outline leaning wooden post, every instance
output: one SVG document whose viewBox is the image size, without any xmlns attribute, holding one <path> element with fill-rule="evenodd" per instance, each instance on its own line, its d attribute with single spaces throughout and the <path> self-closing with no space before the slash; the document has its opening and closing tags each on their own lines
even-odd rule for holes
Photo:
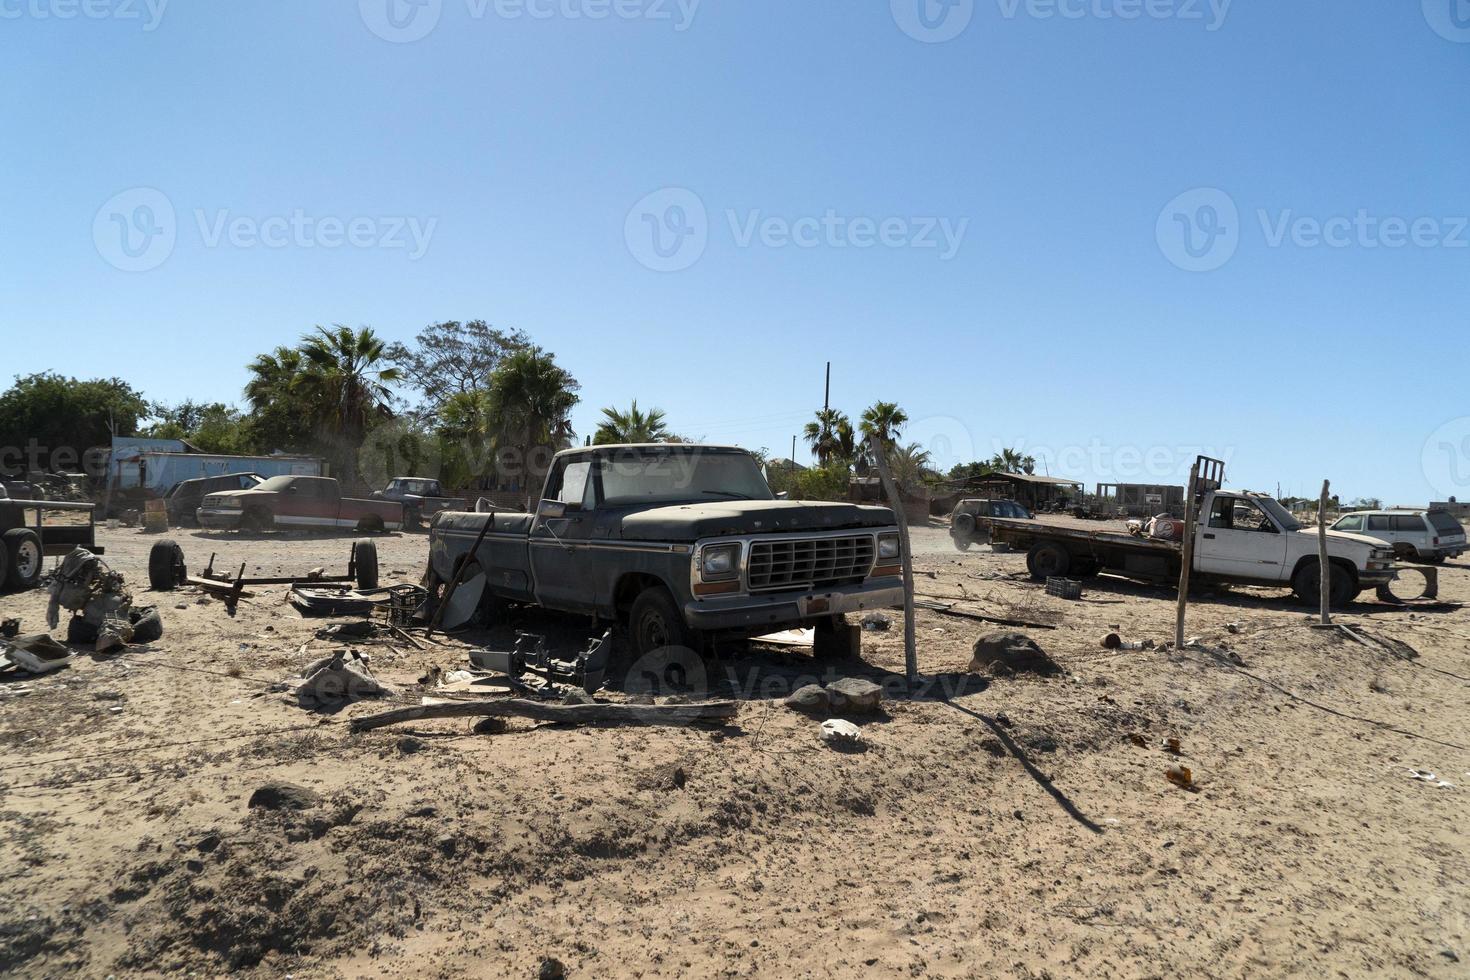
<svg viewBox="0 0 1470 980">
<path fill-rule="evenodd" d="M 1195 525 L 1198 517 L 1197 510 L 1197 486 L 1199 475 L 1199 465 L 1197 461 L 1191 468 L 1187 492 L 1186 509 L 1176 616 L 1175 648 L 1183 648 L 1185 644 L 1185 623 L 1189 584 L 1194 551 Z"/>
<path fill-rule="evenodd" d="M 900 531 L 900 550 L 904 591 L 904 634 L 907 680 L 912 687 L 918 678 L 912 561 L 907 517 L 901 496 L 889 468 L 886 446 L 875 433 L 869 437 L 869 448 L 874 458 L 885 493 L 892 504 Z"/>
<path fill-rule="evenodd" d="M 1330 607 L 1330 580 L 1331 574 L 1328 553 L 1328 543 L 1326 517 L 1329 500 L 1330 481 L 1324 480 L 1318 511 L 1320 603 L 1321 610 L 1320 626 L 1331 626 Z"/>
</svg>

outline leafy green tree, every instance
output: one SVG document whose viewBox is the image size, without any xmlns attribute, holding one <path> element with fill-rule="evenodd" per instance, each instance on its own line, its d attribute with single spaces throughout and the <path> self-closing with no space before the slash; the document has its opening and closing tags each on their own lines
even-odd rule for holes
<svg viewBox="0 0 1470 980">
<path fill-rule="evenodd" d="M 315 448 L 314 425 L 321 409 L 311 401 L 315 394 L 298 382 L 304 370 L 304 359 L 299 349 L 281 346 L 270 353 L 258 355 L 247 367 L 249 378 L 243 392 L 251 410 L 250 417 L 261 451 L 304 451 Z"/>
<path fill-rule="evenodd" d="M 137 436 L 140 421 L 149 415 L 149 405 L 140 392 L 118 378 L 81 381 L 48 371 L 17 377 L 11 387 L 0 394 L 0 470 L 19 475 L 30 469 L 57 471 L 87 467 L 96 476 L 102 475 L 98 467 L 101 454 L 89 454 L 87 450 L 110 445 L 112 435 Z"/>
<path fill-rule="evenodd" d="M 557 365 L 553 355 L 537 347 L 517 351 L 506 358 L 491 376 L 485 407 L 486 428 L 494 433 L 501 464 L 520 478 L 529 506 L 533 504 L 550 455 L 557 450 L 569 446 L 574 436 L 570 420 L 570 412 L 580 400 L 580 385 L 569 372 Z"/>
<path fill-rule="evenodd" d="M 593 437 L 593 442 L 598 445 L 642 443 L 652 443 L 668 441 L 671 435 L 665 423 L 666 415 L 661 409 L 655 408 L 645 411 L 639 409 L 635 398 L 629 409 L 623 412 L 611 406 L 602 409 L 602 419 Z"/>
<path fill-rule="evenodd" d="M 397 343 L 387 346 L 386 356 L 400 370 L 402 382 L 422 397 L 423 405 L 417 414 L 424 419 L 439 414 L 453 397 L 485 393 L 491 376 L 503 360 L 515 351 L 531 347 L 530 338 L 522 331 L 505 331 L 492 327 L 481 319 L 467 322 L 447 321 L 431 324 L 418 333 L 413 346 Z"/>
</svg>

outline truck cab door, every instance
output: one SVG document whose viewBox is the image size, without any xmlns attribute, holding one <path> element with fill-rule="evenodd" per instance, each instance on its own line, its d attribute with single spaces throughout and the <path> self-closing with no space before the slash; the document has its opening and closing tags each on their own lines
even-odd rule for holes
<svg viewBox="0 0 1470 980">
<path fill-rule="evenodd" d="M 530 532 L 529 555 L 537 600 L 540 604 L 560 610 L 593 613 L 596 607 L 595 582 L 591 567 L 593 555 L 587 543 L 592 536 L 595 520 L 595 490 L 592 475 L 594 461 L 590 456 L 560 461 L 549 476 Z"/>
<path fill-rule="evenodd" d="M 1250 498 L 1215 493 L 1210 496 L 1207 508 L 1196 529 L 1195 568 L 1204 573 L 1272 581 L 1286 581 L 1291 571 L 1286 567 L 1287 537 L 1266 512 Z"/>
</svg>

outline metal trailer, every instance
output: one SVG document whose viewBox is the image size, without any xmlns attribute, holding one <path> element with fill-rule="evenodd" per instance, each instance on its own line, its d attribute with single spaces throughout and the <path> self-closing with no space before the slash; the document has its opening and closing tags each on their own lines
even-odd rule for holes
<svg viewBox="0 0 1470 980">
<path fill-rule="evenodd" d="M 0 498 L 0 587 L 23 590 L 35 587 L 40 581 L 46 556 L 64 556 L 80 546 L 96 554 L 102 554 L 105 550 L 95 544 L 95 505 L 88 503 Z M 45 515 L 51 512 L 85 514 L 85 521 L 48 523 Z"/>
</svg>

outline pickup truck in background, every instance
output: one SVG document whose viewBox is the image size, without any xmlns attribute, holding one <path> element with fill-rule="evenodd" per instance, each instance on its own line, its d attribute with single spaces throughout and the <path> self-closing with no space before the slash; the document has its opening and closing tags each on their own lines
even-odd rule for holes
<svg viewBox="0 0 1470 980">
<path fill-rule="evenodd" d="M 337 480 L 333 478 L 283 475 L 270 478 L 248 489 L 207 494 L 197 512 L 200 526 L 213 529 L 259 531 L 274 529 L 350 529 L 360 531 L 399 530 L 403 524 L 403 506 L 397 502 L 343 497 Z"/>
<path fill-rule="evenodd" d="M 892 607 L 903 602 L 899 533 L 893 512 L 886 507 L 776 499 L 756 458 L 742 449 L 677 444 L 595 446 L 564 451 L 554 458 L 535 514 L 440 513 L 430 527 L 430 564 L 435 577 L 448 582 L 463 562 L 474 561 L 486 576 L 486 591 L 494 598 L 532 604 L 625 626 L 633 655 L 668 647 L 700 648 L 706 638 L 752 636 L 803 626 L 834 630 L 842 613 Z"/>
<path fill-rule="evenodd" d="M 415 529 L 421 527 L 424 520 L 446 510 L 463 510 L 466 505 L 465 499 L 449 498 L 444 493 L 439 480 L 414 477 L 400 477 L 392 479 L 384 490 L 374 492 L 374 498 L 400 502 L 403 507 L 403 523 L 406 528 Z"/>
<path fill-rule="evenodd" d="M 1279 502 L 1264 493 L 1222 491 L 1223 462 L 1201 458 L 1201 473 L 1208 473 L 1189 489 L 1198 503 L 1190 581 L 1289 587 L 1304 603 L 1320 602 L 1319 542 L 1317 529 L 1307 529 Z M 978 522 L 972 541 L 987 538 L 1027 552 L 1027 567 L 1033 578 L 1065 577 L 1088 578 L 1103 572 L 1161 584 L 1178 583 L 1183 561 L 1182 542 L 1041 521 L 993 519 Z M 1362 591 L 1389 584 L 1396 575 L 1391 546 L 1370 536 L 1328 530 L 1329 590 L 1331 603 L 1337 607 L 1353 601 Z"/>
</svg>

